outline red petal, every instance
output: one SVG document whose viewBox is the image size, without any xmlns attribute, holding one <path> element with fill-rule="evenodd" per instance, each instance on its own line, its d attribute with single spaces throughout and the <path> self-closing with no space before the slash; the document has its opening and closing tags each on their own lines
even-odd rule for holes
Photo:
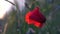
<svg viewBox="0 0 60 34">
<path fill-rule="evenodd" d="M 30 17 L 29 18 L 29 19 L 39 22 L 44 23 L 46 20 L 45 16 L 39 11 L 39 7 L 36 7 L 31 13 Z"/>
<path fill-rule="evenodd" d="M 34 27 L 35 26 L 39 28 L 40 28 L 44 25 L 43 24 L 35 21 L 34 23 Z"/>
<path fill-rule="evenodd" d="M 25 17 L 25 19 L 26 23 L 31 24 L 32 24 L 32 20 L 29 19 L 30 13 L 32 12 L 28 12 Z"/>
</svg>

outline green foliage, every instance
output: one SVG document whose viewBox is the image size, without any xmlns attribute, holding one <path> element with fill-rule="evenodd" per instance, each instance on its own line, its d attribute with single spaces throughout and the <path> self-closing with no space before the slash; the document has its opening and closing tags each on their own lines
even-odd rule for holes
<svg viewBox="0 0 60 34">
<path fill-rule="evenodd" d="M 16 12 L 14 11 L 12 12 L 11 12 L 8 18 L 8 22 L 6 23 L 8 23 L 7 27 L 6 34 L 17 34 L 16 28 L 17 28 L 16 16 Z"/>
<path fill-rule="evenodd" d="M 18 34 L 21 33 L 21 34 L 26 34 L 27 31 L 27 32 L 29 27 L 33 29 L 36 31 L 35 34 L 38 34 L 39 32 L 41 32 L 41 34 L 47 34 L 47 32 L 49 32 L 49 34 L 57 34 L 57 28 L 56 27 L 59 26 L 59 22 L 60 22 L 59 18 L 60 18 L 60 12 L 58 11 L 58 13 L 57 12 L 54 14 L 53 11 L 51 11 L 52 10 L 52 4 L 46 4 L 43 6 L 43 8 L 41 8 L 41 11 L 44 12 L 44 14 L 46 17 L 48 19 L 49 16 L 51 16 L 52 19 L 50 20 L 45 21 L 47 22 L 45 25 L 42 29 L 40 29 L 32 25 L 29 25 L 25 22 L 25 16 L 27 12 L 29 12 L 30 10 L 33 10 L 35 6 L 40 6 L 40 3 L 39 2 L 32 3 L 32 5 L 30 10 L 28 9 L 25 10 L 25 12 L 22 12 L 23 15 L 21 19 L 19 18 L 20 20 L 19 20 L 22 25 L 21 25 L 22 27 L 20 28 L 20 31 L 18 32 L 16 31 L 17 30 L 17 24 L 18 23 L 16 19 L 16 12 L 13 12 L 10 15 L 8 20 L 8 28 L 7 28 L 7 31 L 6 34 L 17 34 L 18 33 Z M 49 15 L 51 12 L 53 13 L 52 15 Z M 53 29 L 53 26 L 55 29 Z M 56 16 L 58 16 L 57 18 Z M 20 31 L 22 31 L 20 32 Z M 55 16 L 54 16 L 55 15 Z"/>
</svg>

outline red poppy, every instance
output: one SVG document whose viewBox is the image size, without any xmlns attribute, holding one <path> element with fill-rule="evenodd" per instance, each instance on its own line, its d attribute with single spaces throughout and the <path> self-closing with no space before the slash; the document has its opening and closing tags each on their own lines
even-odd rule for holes
<svg viewBox="0 0 60 34">
<path fill-rule="evenodd" d="M 35 7 L 35 9 L 31 11 L 30 11 L 26 14 L 25 19 L 28 24 L 32 24 L 37 27 L 42 27 L 43 25 L 44 22 L 45 24 L 46 19 L 44 15 L 39 11 L 40 8 L 39 7 Z"/>
</svg>

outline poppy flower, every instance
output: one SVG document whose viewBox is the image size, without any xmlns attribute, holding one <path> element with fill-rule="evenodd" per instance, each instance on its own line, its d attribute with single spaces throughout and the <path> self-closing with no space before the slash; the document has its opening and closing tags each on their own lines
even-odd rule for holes
<svg viewBox="0 0 60 34">
<path fill-rule="evenodd" d="M 33 10 L 28 12 L 25 17 L 25 21 L 29 24 L 32 24 L 37 27 L 42 27 L 43 25 L 44 22 L 45 24 L 46 19 L 44 15 L 41 13 L 39 9 L 41 9 L 39 7 L 35 7 Z"/>
</svg>

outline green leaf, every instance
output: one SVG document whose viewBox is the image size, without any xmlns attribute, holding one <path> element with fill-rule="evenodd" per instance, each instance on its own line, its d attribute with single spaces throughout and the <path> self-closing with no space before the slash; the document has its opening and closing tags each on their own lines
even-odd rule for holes
<svg viewBox="0 0 60 34">
<path fill-rule="evenodd" d="M 33 3 L 30 10 L 33 10 L 35 6 L 35 3 Z"/>
<path fill-rule="evenodd" d="M 35 4 L 39 6 L 40 6 L 40 2 L 36 1 Z"/>
</svg>

